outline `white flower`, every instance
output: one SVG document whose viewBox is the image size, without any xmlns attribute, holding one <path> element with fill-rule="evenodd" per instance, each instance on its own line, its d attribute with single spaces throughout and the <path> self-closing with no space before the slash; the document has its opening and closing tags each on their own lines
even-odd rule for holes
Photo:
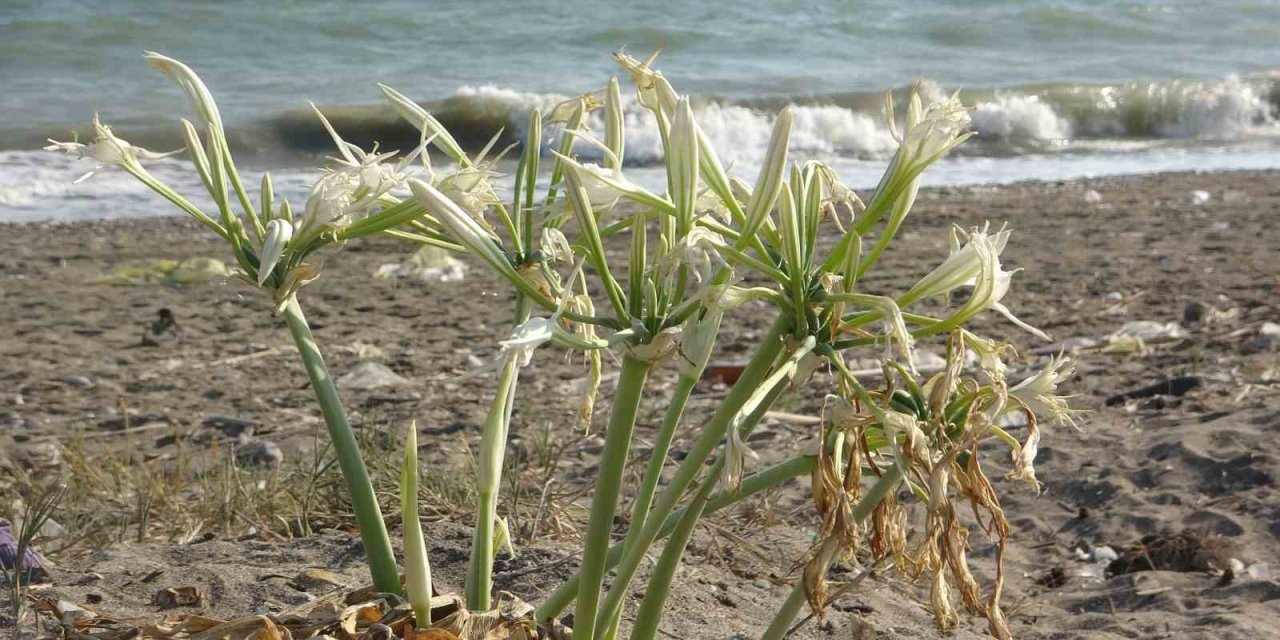
<svg viewBox="0 0 1280 640">
<path fill-rule="evenodd" d="M 625 177 L 621 169 L 615 166 L 603 167 L 594 163 L 581 163 L 570 157 L 557 154 L 568 171 L 572 171 L 584 188 L 593 209 L 610 209 L 623 198 L 668 212 L 674 212 L 673 204 L 635 184 Z"/>
<path fill-rule="evenodd" d="M 453 173 L 433 181 L 434 186 L 475 220 L 485 224 L 484 215 L 490 207 L 500 202 L 493 189 L 491 179 L 498 174 L 486 169 L 470 167 L 460 169 Z"/>
<path fill-rule="evenodd" d="M 306 203 L 298 231 L 309 232 L 324 228 L 340 229 L 366 217 L 379 207 L 379 200 L 404 183 L 412 175 L 406 171 L 425 150 L 426 140 L 411 152 L 393 164 L 388 162 L 397 152 L 367 152 L 355 145 L 343 140 L 320 110 L 312 103 L 313 110 L 333 140 L 340 155 L 331 159 L 336 163 L 313 187 Z"/>
<path fill-rule="evenodd" d="M 289 221 L 281 219 L 272 219 L 266 226 L 266 233 L 259 259 L 260 263 L 257 281 L 260 286 L 264 284 L 281 258 L 293 234 L 293 226 Z"/>
<path fill-rule="evenodd" d="M 914 171 L 923 169 L 970 136 L 967 132 L 970 121 L 968 113 L 958 99 L 958 92 L 947 99 L 923 107 L 918 87 L 912 91 L 903 132 L 899 132 L 890 118 L 891 135 L 901 143 L 892 166 Z M 892 114 L 892 99 L 889 93 L 887 109 Z"/>
<path fill-rule="evenodd" d="M 1009 394 L 1018 400 L 1040 418 L 1049 420 L 1060 425 L 1068 424 L 1074 427 L 1078 427 L 1075 417 L 1080 411 L 1070 407 L 1067 401 L 1070 396 L 1061 396 L 1056 394 L 1058 385 L 1070 378 L 1074 373 L 1074 364 L 1069 357 L 1059 356 L 1053 358 L 1042 370 L 1010 389 Z"/>
<path fill-rule="evenodd" d="M 462 209 L 458 204 L 435 187 L 419 179 L 409 179 L 408 184 L 415 197 L 428 213 L 437 218 L 450 232 L 453 238 L 465 246 L 469 252 L 485 261 L 494 271 L 519 287 L 524 281 L 511 264 L 507 256 L 488 231 L 468 212 Z"/>
<path fill-rule="evenodd" d="M 50 145 L 43 147 L 45 151 L 61 152 L 96 161 L 98 165 L 74 181 L 76 183 L 82 182 L 98 171 L 109 166 L 118 166 L 135 173 L 143 171 L 140 160 L 150 160 L 166 157 L 178 152 L 157 153 L 135 146 L 113 134 L 110 127 L 101 123 L 99 116 L 95 113 L 92 123 L 95 135 L 93 141 L 88 144 L 84 144 L 77 141 L 67 142 L 60 142 L 50 139 Z"/>
<path fill-rule="evenodd" d="M 898 452 L 910 460 L 921 462 L 930 462 L 927 444 L 927 438 L 920 426 L 919 422 L 915 416 L 893 410 L 887 410 L 880 416 L 885 438 L 890 442 L 896 443 Z M 903 436 L 903 441 L 897 444 L 897 439 L 899 435 Z"/>
<path fill-rule="evenodd" d="M 855 192 L 846 185 L 831 168 L 823 164 L 817 164 L 817 174 L 822 187 L 822 207 L 824 214 L 828 215 L 838 224 L 842 224 L 839 215 L 842 209 L 847 210 L 850 221 L 865 209 L 865 205 Z"/>
<path fill-rule="evenodd" d="M 544 226 L 541 231 L 540 250 L 547 261 L 554 264 L 568 264 L 573 262 L 574 254 L 572 247 L 564 234 L 559 229 L 548 226 Z"/>
<path fill-rule="evenodd" d="M 724 239 L 717 233 L 703 226 L 694 226 L 686 235 L 680 238 L 670 252 L 663 257 L 659 266 L 661 270 L 671 273 L 681 266 L 688 266 L 695 279 L 700 283 L 709 280 L 716 267 L 729 267 L 728 263 L 719 252 L 725 247 Z"/>
<path fill-rule="evenodd" d="M 340 229 L 368 216 L 377 204 L 377 196 L 363 189 L 359 176 L 346 172 L 330 172 L 321 177 L 313 186 L 304 207 L 303 215 L 298 230 L 304 233 L 326 228 Z"/>
<path fill-rule="evenodd" d="M 674 111 L 678 100 L 678 96 L 668 81 L 664 78 L 662 74 L 651 66 L 660 52 L 654 52 L 649 58 L 642 62 L 620 50 L 614 54 L 615 61 L 629 73 L 632 81 L 636 87 L 639 101 L 644 106 L 652 110 L 661 110 L 668 113 Z"/>
<path fill-rule="evenodd" d="M 1010 345 L 981 337 L 962 329 L 961 333 L 965 346 L 977 355 L 979 367 L 993 384 L 1003 385 L 1007 368 L 1003 358 L 1005 354 L 1012 351 Z"/>
<path fill-rule="evenodd" d="M 731 311 L 746 303 L 761 300 L 768 300 L 777 297 L 777 291 L 764 287 L 756 287 L 748 288 L 731 285 L 713 285 L 705 288 L 699 294 L 705 306 L 709 309 L 721 312 Z"/>
<path fill-rule="evenodd" d="M 564 305 L 549 317 L 533 317 L 515 327 L 509 338 L 500 342 L 499 362 L 504 362 L 509 358 L 514 358 L 520 367 L 527 366 L 531 361 L 534 350 L 548 342 L 553 342 L 564 347 L 588 351 L 602 349 L 610 346 L 607 341 L 595 337 L 591 330 L 568 331 L 561 325 L 561 314 L 568 305 Z"/>
<path fill-rule="evenodd" d="M 513 331 L 509 339 L 500 341 L 500 350 L 499 359 L 516 358 L 519 367 L 527 366 L 531 361 L 534 350 L 552 339 L 554 327 L 554 323 L 550 318 L 534 317 L 517 326 Z"/>
<path fill-rule="evenodd" d="M 951 254 L 943 263 L 919 281 L 897 301 L 903 307 L 923 298 L 947 294 L 960 287 L 971 287 L 972 291 L 968 300 L 943 322 L 949 325 L 959 325 L 986 309 L 994 309 L 1023 329 L 1043 339 L 1050 339 L 1044 332 L 1018 319 L 1001 301 L 1009 289 L 1014 271 L 1003 271 L 999 257 L 1007 242 L 1010 233 L 1006 228 L 990 235 L 985 226 L 967 233 L 967 242 L 961 248 L 957 229 L 953 228 L 951 242 Z"/>
</svg>

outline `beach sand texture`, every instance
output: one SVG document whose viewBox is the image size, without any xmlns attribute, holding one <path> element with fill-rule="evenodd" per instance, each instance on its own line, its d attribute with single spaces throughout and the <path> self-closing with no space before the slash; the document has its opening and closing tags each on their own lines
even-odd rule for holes
<svg viewBox="0 0 1280 640">
<path fill-rule="evenodd" d="M 1080 429 L 1047 427 L 1036 466 L 1045 490 L 1039 497 L 1008 481 L 996 482 L 1013 529 L 1003 603 L 1018 638 L 1268 638 L 1280 631 L 1280 325 L 1280 172 L 1231 172 L 926 190 L 866 291 L 899 293 L 947 255 L 947 225 L 1009 224 L 1015 231 L 1003 259 L 1019 271 L 1006 302 L 1021 318 L 1051 334 L 1056 343 L 1040 343 L 991 313 L 976 322 L 979 333 L 1009 338 L 1022 347 L 1010 379 L 1018 380 L 1062 348 L 1078 360 L 1077 374 L 1064 388 L 1087 413 Z M 129 453 L 160 467 L 180 450 L 212 456 L 229 449 L 236 418 L 276 445 L 288 465 L 307 458 L 323 427 L 286 331 L 262 296 L 240 281 L 185 285 L 107 286 L 89 280 L 151 258 L 227 257 L 215 237 L 182 218 L 0 226 L 0 447 L 7 464 L 55 474 L 30 461 L 54 443 L 94 452 Z M 493 355 L 506 330 L 511 306 L 497 281 L 475 263 L 462 281 L 439 283 L 372 278 L 378 266 L 403 260 L 412 248 L 382 240 L 352 244 L 329 258 L 322 278 L 301 295 L 336 376 L 375 360 L 405 379 L 400 385 L 344 393 L 356 428 L 398 439 L 410 419 L 418 422 L 425 464 L 441 469 L 465 468 L 464 443 L 474 448 L 492 385 L 490 377 L 459 377 Z M 197 585 L 210 614 L 230 616 L 303 602 L 309 596 L 290 579 L 308 567 L 326 568 L 352 586 L 368 582 L 356 535 L 335 529 L 285 542 L 209 529 L 189 545 L 151 539 L 58 558 L 52 592 L 73 602 L 116 614 L 158 615 L 151 596 L 164 586 Z M 710 520 L 690 547 L 662 628 L 672 638 L 755 637 L 785 595 L 813 527 L 805 481 Z M 582 367 L 547 349 L 523 377 L 513 425 L 514 449 L 528 448 L 547 426 L 562 445 L 553 479 L 561 496 L 589 487 L 600 447 L 598 436 L 583 436 L 573 417 Z M 871 578 L 792 637 L 936 638 L 924 591 L 887 574 Z M 521 547 L 518 559 L 500 558 L 497 584 L 534 602 L 576 567 L 577 558 L 565 558 L 575 510 L 566 497 L 565 522 Z M 1144 536 L 1187 532 L 1204 545 L 1176 568 L 1108 576 L 1096 547 L 1125 551 Z M 460 591 L 470 522 L 460 513 L 427 524 L 429 553 L 442 587 Z M 783 414 L 764 423 L 750 443 L 767 465 L 802 450 L 816 427 Z M 733 315 L 716 359 L 736 361 L 767 327 L 768 317 L 744 308 Z M 1107 352 L 1107 338 L 1135 320 L 1172 325 L 1177 337 L 1145 340 L 1142 349 Z M 782 403 L 787 413 L 811 416 L 821 414 L 823 375 L 809 390 Z M 182 331 L 144 345 L 143 335 L 166 308 Z M 994 550 L 975 529 L 971 554 L 986 585 Z M 708 414 L 719 392 L 710 386 L 694 396 L 689 421 Z M 637 450 L 643 453 L 656 427 L 656 400 L 639 424 Z M 973 618 L 949 638 L 979 637 L 985 624 Z M 675 378 L 670 366 L 652 381 L 653 398 Z M 987 468 L 994 478 L 1006 471 L 1002 453 Z M 676 455 L 689 445 L 687 432 L 674 443 Z M 1220 574 L 1237 559 L 1232 580 Z"/>
</svg>

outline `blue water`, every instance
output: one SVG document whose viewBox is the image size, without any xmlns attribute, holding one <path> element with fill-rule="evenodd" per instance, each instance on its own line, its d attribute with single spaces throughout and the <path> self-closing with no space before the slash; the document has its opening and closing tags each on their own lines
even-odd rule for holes
<svg viewBox="0 0 1280 640">
<path fill-rule="evenodd" d="M 305 188 L 304 168 L 319 162 L 307 138 L 287 135 L 283 122 L 296 122 L 307 100 L 348 116 L 345 131 L 359 138 L 368 106 L 378 104 L 377 81 L 445 110 L 459 128 L 506 126 L 515 136 L 529 109 L 599 87 L 617 71 L 608 54 L 622 46 L 639 56 L 661 47 L 659 65 L 680 91 L 701 97 L 699 119 L 728 158 L 748 170 L 767 136 L 773 109 L 796 102 L 799 151 L 843 166 L 863 184 L 891 149 L 877 95 L 921 78 L 937 90 L 959 88 L 973 110 L 978 140 L 937 172 L 934 182 L 965 183 L 1150 171 L 1171 168 L 1279 166 L 1280 2 L 1119 2 L 1060 0 L 905 3 L 896 1 L 683 3 L 568 0 L 549 8 L 508 1 L 345 3 L 315 0 L 191 2 L 5 0 L 0 6 L 0 219 L 78 218 L 163 212 L 107 173 L 73 189 L 65 185 L 85 169 L 34 151 L 47 136 L 63 137 L 97 111 L 127 137 L 160 148 L 176 147 L 176 120 L 185 109 L 178 91 L 140 60 L 148 48 L 183 60 L 198 70 L 215 93 L 246 164 L 285 163 Z M 652 135 L 640 128 L 629 141 L 640 178 L 661 153 Z"/>
</svg>

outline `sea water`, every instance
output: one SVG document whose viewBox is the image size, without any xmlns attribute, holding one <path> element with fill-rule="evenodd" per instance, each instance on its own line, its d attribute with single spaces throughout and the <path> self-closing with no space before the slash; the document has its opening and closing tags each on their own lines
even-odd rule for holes
<svg viewBox="0 0 1280 640">
<path fill-rule="evenodd" d="M 411 147 L 412 140 L 380 104 L 376 82 L 385 82 L 426 105 L 468 146 L 478 148 L 501 128 L 500 143 L 519 143 L 531 109 L 548 110 L 571 96 L 600 89 L 611 75 L 623 75 L 609 55 L 620 48 L 641 57 L 661 48 L 658 65 L 681 93 L 692 95 L 699 122 L 733 172 L 750 179 L 756 171 L 777 109 L 793 104 L 795 153 L 831 162 L 852 186 L 873 186 L 894 146 L 882 97 L 891 88 L 900 100 L 916 81 L 927 96 L 960 90 L 978 136 L 924 176 L 926 184 L 974 184 L 1162 171 L 1280 167 L 1280 2 L 1114 2 L 1074 0 L 897 2 L 890 0 L 832 2 L 633 2 L 569 0 L 545 6 L 511 0 L 444 3 L 399 1 L 356 3 L 314 0 L 191 2 L 7 0 L 0 3 L 0 220 L 79 219 L 173 213 L 168 205 L 119 172 L 105 171 L 72 185 L 92 164 L 38 150 L 46 138 L 68 139 L 73 128 L 84 134 L 95 110 L 123 138 L 159 151 L 179 148 L 178 118 L 188 115 L 179 90 L 141 61 L 143 50 L 154 50 L 186 61 L 201 74 L 218 98 L 241 169 L 271 168 L 279 192 L 300 206 L 331 144 L 306 105 L 310 99 L 354 142 L 390 149 Z M 628 110 L 628 177 L 661 190 L 662 147 L 655 125 L 636 104 Z M 184 160 L 165 159 L 151 166 L 157 175 L 196 197 L 199 181 Z"/>
</svg>

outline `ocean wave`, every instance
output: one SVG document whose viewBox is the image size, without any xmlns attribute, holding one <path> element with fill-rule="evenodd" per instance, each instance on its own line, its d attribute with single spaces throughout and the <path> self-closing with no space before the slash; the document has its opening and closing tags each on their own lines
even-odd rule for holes
<svg viewBox="0 0 1280 640">
<path fill-rule="evenodd" d="M 961 100 L 971 107 L 976 140 L 959 151 L 965 155 L 1000 156 L 1088 147 L 1099 140 L 1169 140 L 1222 141 L 1280 138 L 1280 76 L 1272 74 L 1249 77 L 1232 76 L 1220 81 L 1133 82 L 1103 85 L 1055 84 L 961 91 Z M 738 101 L 704 96 L 693 100 L 698 122 L 726 163 L 756 160 L 766 149 L 776 110 L 791 104 L 795 115 L 791 146 L 799 153 L 859 159 L 882 159 L 896 148 L 884 115 L 882 93 L 851 93 Z M 498 86 L 462 86 L 451 97 L 426 105 L 465 148 L 479 149 L 497 134 L 502 145 L 521 142 L 532 110 L 548 113 L 571 95 L 524 92 Z M 229 132 L 233 147 L 240 153 L 292 156 L 332 153 L 332 142 L 309 110 L 295 110 L 256 122 L 234 124 Z M 365 147 L 378 143 L 384 149 L 407 149 L 416 145 L 419 135 L 385 106 L 321 107 L 346 140 Z M 626 158 L 630 165 L 656 164 L 662 160 L 661 136 L 651 115 L 628 98 L 625 111 L 627 125 Z M 136 143 L 162 150 L 180 146 L 174 123 L 150 126 L 119 126 L 116 132 Z M 40 141 L 32 132 L 0 132 L 0 149 L 30 148 Z M 598 133 L 604 128 L 600 112 L 594 113 L 587 127 Z M 588 158 L 600 154 L 581 141 L 575 150 Z M 547 128 L 548 149 L 553 148 L 558 131 Z M 906 92 L 898 88 L 895 103 L 904 105 Z M 939 88 L 924 82 L 927 93 L 941 93 Z"/>
</svg>

